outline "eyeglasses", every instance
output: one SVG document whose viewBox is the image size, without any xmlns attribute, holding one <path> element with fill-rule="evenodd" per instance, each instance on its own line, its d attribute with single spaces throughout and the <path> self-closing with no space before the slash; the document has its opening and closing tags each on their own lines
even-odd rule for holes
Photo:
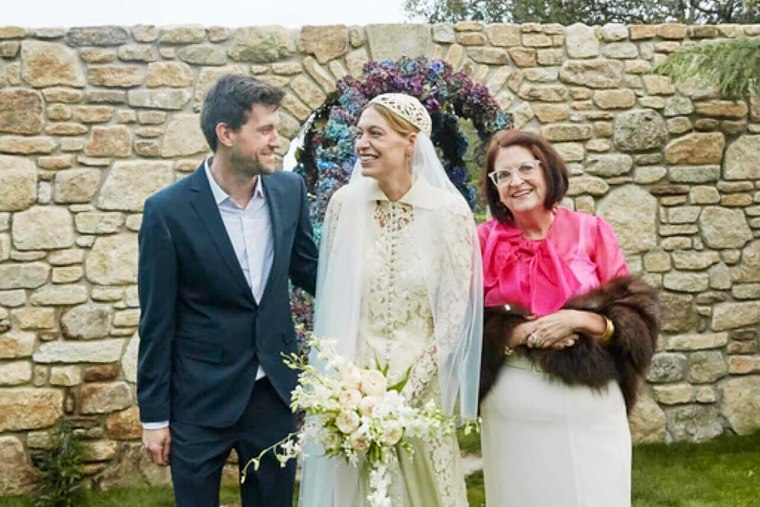
<svg viewBox="0 0 760 507">
<path fill-rule="evenodd" d="M 518 173 L 521 179 L 528 179 L 532 177 L 541 164 L 541 160 L 531 160 L 523 162 L 517 169 L 510 170 L 505 169 L 494 171 L 487 175 L 496 187 L 500 187 L 509 183 L 512 179 L 514 172 Z"/>
</svg>

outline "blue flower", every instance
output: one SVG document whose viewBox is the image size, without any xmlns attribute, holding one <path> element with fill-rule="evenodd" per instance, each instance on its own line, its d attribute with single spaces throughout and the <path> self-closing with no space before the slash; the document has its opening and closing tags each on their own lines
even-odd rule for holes
<svg viewBox="0 0 760 507">
<path fill-rule="evenodd" d="M 354 147 L 356 136 L 355 124 L 370 98 L 382 93 L 393 92 L 408 93 L 420 99 L 434 118 L 433 142 L 439 148 L 448 143 L 447 149 L 441 151 L 449 178 L 473 208 L 477 209 L 477 193 L 464 164 L 464 157 L 469 143 L 456 121 L 441 124 L 441 118 L 453 114 L 471 120 L 480 139 L 485 142 L 494 133 L 511 125 L 511 115 L 502 112 L 486 87 L 472 82 L 466 74 L 454 71 L 449 63 L 439 60 L 429 60 L 424 57 L 411 59 L 406 57 L 398 60 L 369 61 L 363 66 L 364 76 L 361 80 L 350 76 L 336 82 L 337 93 L 318 110 L 305 138 L 305 145 L 299 149 L 299 163 L 295 170 L 309 182 L 311 196 L 310 216 L 314 224 L 315 237 L 321 238 L 323 221 L 328 201 L 335 191 L 348 182 L 356 161 Z M 301 293 L 295 293 L 292 299 L 298 321 L 310 325 L 310 301 Z M 454 150 L 450 149 L 452 141 L 457 143 Z"/>
</svg>

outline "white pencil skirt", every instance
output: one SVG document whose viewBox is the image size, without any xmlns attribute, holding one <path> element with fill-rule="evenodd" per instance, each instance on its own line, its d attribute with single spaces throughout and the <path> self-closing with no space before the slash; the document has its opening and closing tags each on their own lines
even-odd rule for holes
<svg viewBox="0 0 760 507">
<path fill-rule="evenodd" d="M 571 387 L 553 380 L 525 360 L 511 358 L 501 371 L 493 388 L 481 406 L 482 424 L 482 447 L 486 500 L 487 507 L 627 507 L 631 505 L 631 441 L 623 397 L 617 383 L 611 381 L 602 391 L 583 387 Z"/>
</svg>

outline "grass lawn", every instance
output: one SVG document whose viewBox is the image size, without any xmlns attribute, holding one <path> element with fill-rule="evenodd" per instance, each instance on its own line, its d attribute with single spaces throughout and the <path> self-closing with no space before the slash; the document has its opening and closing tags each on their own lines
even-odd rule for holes
<svg viewBox="0 0 760 507">
<path fill-rule="evenodd" d="M 643 445 L 634 448 L 633 475 L 633 507 L 760 507 L 760 432 L 744 437 L 724 436 L 703 444 L 684 443 Z M 167 487 L 139 488 L 89 493 L 87 507 L 170 507 L 174 505 L 172 491 Z M 484 505 L 484 498 L 482 473 L 476 472 L 467 478 L 470 507 L 480 507 Z M 479 449 L 478 434 L 466 436 L 460 435 L 462 450 L 471 452 Z M 237 487 L 224 487 L 222 493 L 222 505 L 238 505 Z M 31 507 L 31 502 L 25 498 L 0 498 L 0 507 Z"/>
<path fill-rule="evenodd" d="M 677 443 L 668 445 L 661 444 L 635 447 L 633 458 L 633 495 L 635 507 L 760 507 L 760 431 L 750 436 L 736 437 L 725 436 L 702 444 Z"/>
</svg>

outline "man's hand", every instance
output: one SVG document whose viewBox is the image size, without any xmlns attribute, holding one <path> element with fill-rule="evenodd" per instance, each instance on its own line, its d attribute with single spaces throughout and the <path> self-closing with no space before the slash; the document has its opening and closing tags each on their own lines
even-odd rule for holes
<svg viewBox="0 0 760 507">
<path fill-rule="evenodd" d="M 143 429 L 143 434 L 142 438 L 143 446 L 146 450 L 151 460 L 156 464 L 161 466 L 165 466 L 169 464 L 169 456 L 171 437 L 169 427 L 152 430 L 148 429 Z"/>
</svg>

